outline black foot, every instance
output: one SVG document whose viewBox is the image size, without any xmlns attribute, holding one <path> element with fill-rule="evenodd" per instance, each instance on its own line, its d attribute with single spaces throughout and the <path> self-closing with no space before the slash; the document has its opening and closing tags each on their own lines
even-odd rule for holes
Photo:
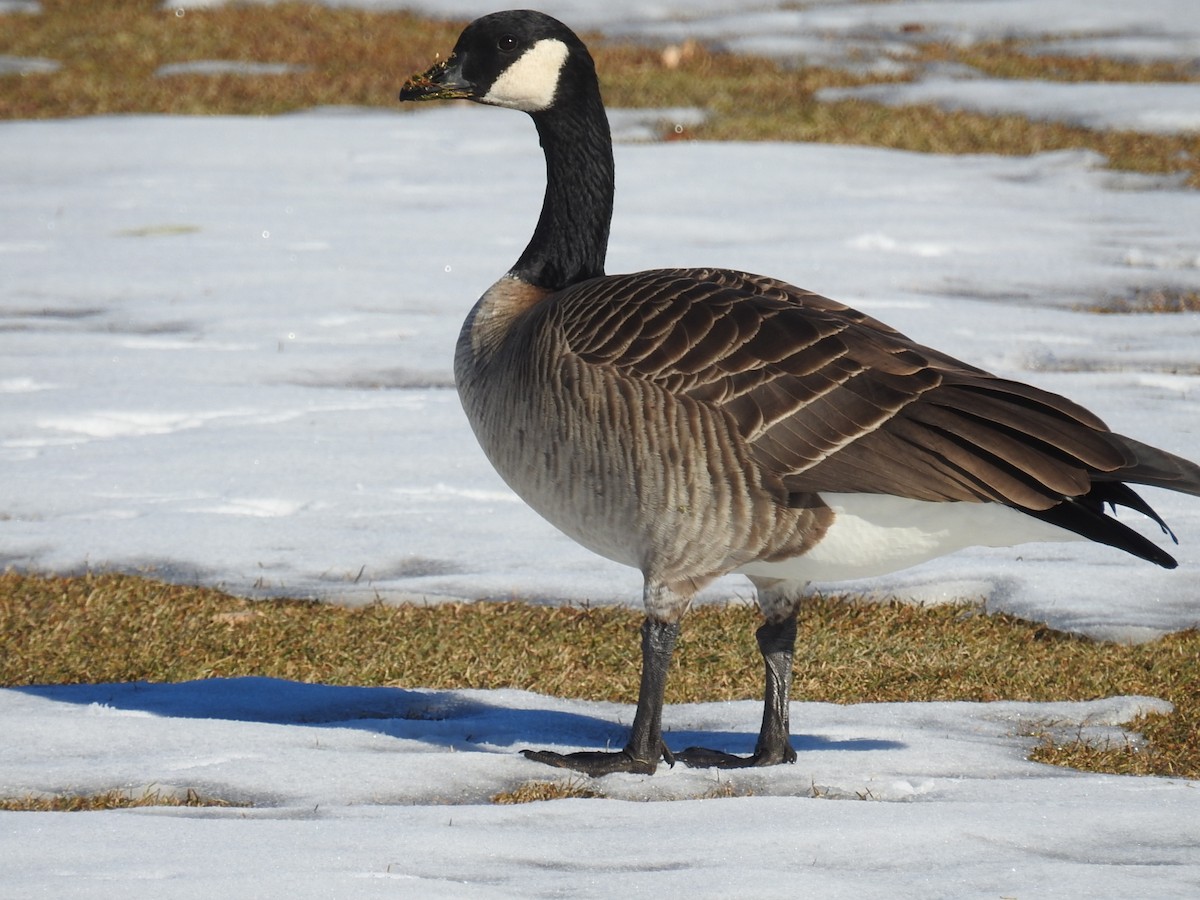
<svg viewBox="0 0 1200 900">
<path fill-rule="evenodd" d="M 593 777 L 597 777 L 617 772 L 623 772 L 639 774 L 652 774 L 657 770 L 658 760 L 635 759 L 632 754 L 625 750 L 619 752 L 585 751 L 563 754 L 551 751 L 525 749 L 521 751 L 524 756 L 533 761 L 559 768 L 574 770 Z M 662 757 L 669 765 L 674 766 L 675 756 L 663 745 L 662 750 Z"/>
<path fill-rule="evenodd" d="M 731 769 L 769 766 L 795 762 L 797 757 L 789 744 L 769 751 L 759 750 L 750 756 L 743 757 L 721 751 L 698 747 L 690 747 L 676 754 L 676 759 L 692 768 L 712 768 Z"/>
</svg>

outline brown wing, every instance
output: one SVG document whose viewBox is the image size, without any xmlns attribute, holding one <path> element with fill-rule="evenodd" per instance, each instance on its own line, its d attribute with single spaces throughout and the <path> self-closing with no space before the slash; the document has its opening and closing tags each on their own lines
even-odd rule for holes
<svg viewBox="0 0 1200 900">
<path fill-rule="evenodd" d="M 995 376 L 915 343 L 884 324 L 843 305 L 775 280 L 724 270 L 660 270 L 587 281 L 564 292 L 556 312 L 568 346 L 584 360 L 688 396 L 728 415 L 750 448 L 752 457 L 796 495 L 814 491 L 886 493 L 915 499 L 995 501 L 1039 512 L 1090 493 L 1093 481 L 1140 481 L 1200 493 L 1200 469 L 1162 452 L 1140 464 L 1138 444 L 1111 433 L 1101 420 L 1065 398 Z"/>
</svg>

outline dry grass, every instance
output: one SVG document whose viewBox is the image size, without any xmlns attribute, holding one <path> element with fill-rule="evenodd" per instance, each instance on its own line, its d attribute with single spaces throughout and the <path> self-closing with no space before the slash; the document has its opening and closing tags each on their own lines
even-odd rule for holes
<svg viewBox="0 0 1200 900">
<path fill-rule="evenodd" d="M 461 25 L 428 21 L 405 12 L 379 13 L 296 4 L 231 6 L 186 11 L 184 15 L 160 7 L 158 0 L 42 0 L 43 14 L 3 16 L 0 53 L 54 59 L 63 65 L 57 73 L 5 77 L 0 95 L 0 118 L 36 118 L 123 113 L 228 114 L 270 114 L 328 104 L 377 106 L 393 104 L 402 79 L 454 44 Z M 154 76 L 160 66 L 202 60 L 291 64 L 305 69 L 285 76 L 197 75 Z"/>
<path fill-rule="evenodd" d="M 43 0 L 43 15 L 5 15 L 0 33 L 0 53 L 58 60 L 63 66 L 56 72 L 0 78 L 0 119 L 127 113 L 181 113 L 270 114 L 324 105 L 398 106 L 395 96 L 402 81 L 451 48 L 463 23 L 433 21 L 402 12 L 377 13 L 299 4 L 230 6 L 178 14 L 153 0 L 93 0 L 86 5 L 64 0 Z M 792 69 L 764 59 L 691 49 L 674 68 L 664 64 L 662 49 L 610 42 L 591 36 L 607 102 L 615 106 L 699 106 L 711 112 L 709 122 L 683 136 L 697 139 L 794 140 L 860 144 L 926 152 L 1026 154 L 1057 149 L 1090 148 L 1106 155 L 1114 167 L 1149 173 L 1183 173 L 1194 187 L 1200 184 L 1200 135 L 1178 136 L 1096 131 L 1053 123 L 1036 123 L 1015 115 L 997 117 L 925 107 L 890 108 L 859 101 L 819 103 L 812 97 L 816 89 L 885 80 L 818 68 Z M 1195 80 L 1194 71 L 1183 65 L 1033 56 L 1018 42 L 999 42 L 967 48 L 932 45 L 921 47 L 919 61 L 955 61 L 999 77 L 1074 80 Z M 158 67 L 169 64 L 211 59 L 291 64 L 304 70 L 282 75 L 183 75 L 155 77 Z"/>
<path fill-rule="evenodd" d="M 593 799 L 604 798 L 608 796 L 603 789 L 603 783 L 579 777 L 563 781 L 551 782 L 534 780 L 522 783 L 512 790 L 498 793 L 489 798 L 493 804 L 510 805 L 561 799 Z M 717 799 L 738 796 L 752 796 L 752 792 L 746 791 L 738 792 L 730 781 L 719 781 L 710 789 L 695 797 L 689 795 L 687 799 Z"/>
<path fill-rule="evenodd" d="M 582 798 L 598 798 L 604 795 L 582 779 L 570 779 L 561 782 L 532 781 L 524 782 L 515 789 L 498 793 L 490 798 L 492 803 L 500 805 L 510 805 L 559 799 Z"/>
<path fill-rule="evenodd" d="M 1095 131 L 1055 122 L 1035 122 L 1017 115 L 990 116 L 980 113 L 941 110 L 933 106 L 907 106 L 891 108 L 855 99 L 820 104 L 810 99 L 781 109 L 772 118 L 733 109 L 696 131 L 696 137 L 717 140 L 784 140 L 867 145 L 907 151 L 954 154 L 985 153 L 1023 155 L 1062 150 L 1093 150 L 1104 155 L 1112 168 L 1156 175 L 1183 174 L 1188 185 L 1200 187 L 1200 137 L 1193 135 L 1153 135 L 1127 131 Z"/>
<path fill-rule="evenodd" d="M 1036 53 L 1037 43 L 1028 38 L 976 42 L 968 45 L 936 43 L 921 44 L 916 58 L 922 62 L 956 63 L 976 69 L 982 76 L 1004 79 L 1032 79 L 1065 82 L 1126 82 L 1142 83 L 1163 82 L 1172 83 L 1200 81 L 1200 70 L 1190 61 L 1148 60 L 1123 60 L 1097 56 L 1070 56 Z"/>
<path fill-rule="evenodd" d="M 180 794 L 149 790 L 139 794 L 133 794 L 120 790 L 112 790 L 99 793 L 82 795 L 64 794 L 46 796 L 32 795 L 20 798 L 0 798 L 0 811 L 67 812 L 94 811 L 158 806 L 181 807 L 242 807 L 248 804 L 235 803 L 203 795 L 190 789 Z"/>
<path fill-rule="evenodd" d="M 1080 311 L 1104 314 L 1132 315 L 1137 314 L 1167 314 L 1200 312 L 1200 292 L 1167 288 L 1148 288 L 1125 295 L 1112 297 L 1095 304 L 1079 307 Z"/>
<path fill-rule="evenodd" d="M 516 687 L 558 696 L 625 702 L 637 700 L 639 612 L 624 608 L 545 607 L 515 602 L 346 608 L 301 601 L 246 601 L 213 590 L 167 584 L 132 576 L 91 574 L 75 578 L 42 578 L 10 572 L 0 576 L 0 685 L 148 680 L 157 682 L 254 675 L 333 684 L 406 686 L 444 689 Z M 1045 745 L 1038 759 L 1100 770 L 1200 777 L 1200 632 L 1186 632 L 1135 647 L 1096 642 L 1002 615 L 985 615 L 970 607 L 855 604 L 828 597 L 813 603 L 802 617 L 796 660 L 796 699 L 842 703 L 951 700 L 1084 700 L 1129 693 L 1162 697 L 1176 704 L 1176 712 L 1139 723 L 1148 743 L 1142 750 Z M 762 670 L 752 637 L 756 614 L 737 605 L 702 607 L 689 616 L 674 660 L 667 702 L 688 702 L 759 698 Z"/>
</svg>

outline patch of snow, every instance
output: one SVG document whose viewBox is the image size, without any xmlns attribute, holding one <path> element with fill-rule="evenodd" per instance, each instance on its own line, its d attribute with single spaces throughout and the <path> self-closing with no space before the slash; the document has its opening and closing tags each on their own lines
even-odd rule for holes
<svg viewBox="0 0 1200 900">
<path fill-rule="evenodd" d="M 265 76 L 294 74 L 308 71 L 310 67 L 283 63 L 269 63 L 217 60 L 198 60 L 160 66 L 154 74 L 158 77 L 169 77 L 183 75 L 222 75 Z"/>
<path fill-rule="evenodd" d="M 313 113 L 269 119 L 133 117 L 0 124 L 0 245 L 37 237 L 43 251 L 8 255 L 0 303 L 0 385 L 54 385 L 53 390 L 12 390 L 0 410 L 0 455 L 11 468 L 0 535 L 9 564 L 73 572 L 86 565 L 138 570 L 148 565 L 248 594 L 296 594 L 354 603 L 380 596 L 541 597 L 601 603 L 636 603 L 639 575 L 586 553 L 528 511 L 490 470 L 462 418 L 449 373 L 454 341 L 469 304 L 518 256 L 539 209 L 544 174 L 533 128 L 509 111 L 463 106 L 414 113 Z M 618 198 L 609 260 L 613 272 L 666 265 L 716 264 L 772 274 L 859 306 L 935 347 L 1074 397 L 1129 434 L 1187 455 L 1200 417 L 1200 343 L 1196 316 L 1100 317 L 1072 308 L 1149 285 L 1200 288 L 1195 238 L 1178 224 L 1200 218 L 1199 195 L 1153 183 L 1114 187 L 1096 154 L 1070 151 L 1025 158 L 934 156 L 849 147 L 671 142 L 617 145 Z M 992 605 L 1081 630 L 1185 628 L 1198 620 L 1188 580 L 1101 548 L 1043 551 L 1033 545 L 1010 552 L 974 550 L 859 587 L 927 596 L 929 583 L 986 582 Z M 1200 509 L 1170 493 L 1150 499 L 1180 535 L 1183 568 L 1200 563 Z M 425 240 L 477 220 L 484 209 L 488 223 L 472 246 Z M 706 601 L 746 595 L 746 583 L 732 576 L 706 591 Z M 189 223 L 164 239 L 125 236 L 162 222 Z M 248 515 L 247 498 L 271 498 L 272 515 Z M 1080 589 L 1105 565 L 1107 592 Z M 1139 591 L 1155 601 L 1130 606 L 1123 598 Z M 1170 391 L 1142 376 L 1174 376 Z"/>
<path fill-rule="evenodd" d="M 1126 130 L 1162 134 L 1200 132 L 1200 83 L 1094 83 L 978 78 L 969 79 L 934 77 L 903 83 L 871 85 L 853 88 L 828 88 L 817 91 L 817 99 L 824 101 L 862 99 L 894 106 L 930 104 L 948 110 L 966 110 L 994 114 L 1017 114 L 1036 120 L 1054 120 L 1098 130 Z"/>
<path fill-rule="evenodd" d="M 58 61 L 44 58 L 7 55 L 0 55 L 0 76 L 13 75 L 23 76 L 37 74 L 50 74 L 58 71 L 62 67 Z M 6 10 L 0 9 L 0 15 Z"/>
</svg>

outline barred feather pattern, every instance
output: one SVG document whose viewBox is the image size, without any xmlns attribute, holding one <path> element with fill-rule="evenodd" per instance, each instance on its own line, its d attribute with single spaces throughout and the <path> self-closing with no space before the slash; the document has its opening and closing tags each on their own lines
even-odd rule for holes
<svg viewBox="0 0 1200 900">
<path fill-rule="evenodd" d="M 719 269 L 666 269 L 594 278 L 550 294 L 507 275 L 483 297 L 464 326 L 455 363 L 460 395 L 475 432 L 497 471 L 533 508 L 581 544 L 689 594 L 708 580 L 753 560 L 781 560 L 802 554 L 819 540 L 833 519 L 818 492 L 887 494 L 917 500 L 1004 503 L 1061 525 L 1056 509 L 1072 498 L 1086 498 L 1097 483 L 1132 481 L 1200 494 L 1200 467 L 1113 433 L 1092 413 L 1058 395 L 1002 379 L 919 344 L 861 312 L 774 279 Z M 1100 500 L 1149 509 L 1131 490 L 1103 493 Z M 1079 507 L 1093 519 L 1100 502 Z"/>
</svg>

